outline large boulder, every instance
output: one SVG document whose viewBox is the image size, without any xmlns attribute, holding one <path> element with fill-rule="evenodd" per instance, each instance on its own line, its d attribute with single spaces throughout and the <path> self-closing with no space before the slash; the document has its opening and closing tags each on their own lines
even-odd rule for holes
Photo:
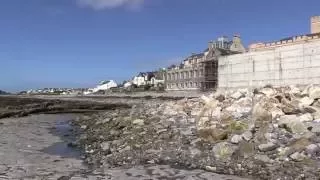
<svg viewBox="0 0 320 180">
<path fill-rule="evenodd" d="M 300 99 L 299 100 L 299 105 L 303 107 L 308 106 L 310 106 L 314 101 L 315 100 L 309 97 L 306 96 Z"/>
<path fill-rule="evenodd" d="M 229 132 L 230 131 L 220 128 L 218 128 L 213 126 L 211 127 L 210 127 L 198 129 L 198 136 L 203 140 L 209 142 L 216 142 L 222 140 L 226 140 L 228 138 Z"/>
<path fill-rule="evenodd" d="M 242 138 L 247 141 L 250 141 L 253 137 L 253 135 L 251 131 L 247 131 L 242 134 Z"/>
<path fill-rule="evenodd" d="M 238 91 L 237 91 L 231 95 L 231 98 L 235 99 L 236 100 L 237 100 L 245 96 L 244 94 Z"/>
<path fill-rule="evenodd" d="M 272 151 L 274 150 L 279 146 L 273 143 L 270 142 L 265 144 L 260 144 L 258 147 L 259 150 L 263 152 Z"/>
<path fill-rule="evenodd" d="M 279 126 L 284 128 L 290 132 L 295 133 L 304 133 L 308 132 L 307 128 L 303 122 L 301 122 L 300 118 L 298 116 L 294 115 L 283 115 L 285 116 L 281 116 L 279 122 L 278 121 Z"/>
<path fill-rule="evenodd" d="M 319 145 L 315 144 L 311 144 L 307 146 L 305 150 L 308 154 L 313 155 L 314 155 L 320 152 L 320 148 Z"/>
<path fill-rule="evenodd" d="M 215 157 L 220 160 L 229 160 L 233 153 L 235 152 L 236 148 L 236 147 L 231 144 L 230 144 L 226 142 L 222 142 L 217 144 L 213 147 L 213 150 L 212 148 Z"/>
<path fill-rule="evenodd" d="M 301 110 L 300 101 L 296 100 L 290 101 L 284 98 L 283 100 L 282 98 L 282 111 L 286 114 L 297 114 L 301 113 Z"/>
<path fill-rule="evenodd" d="M 267 96 L 268 97 L 270 97 L 276 94 L 276 90 L 272 89 L 274 88 L 268 87 L 264 87 L 266 88 L 262 88 L 260 91 L 260 93 L 261 93 Z"/>
<path fill-rule="evenodd" d="M 311 86 L 309 89 L 309 97 L 313 99 L 320 99 L 320 87 L 318 86 Z"/>
<path fill-rule="evenodd" d="M 198 110 L 197 117 L 197 128 L 199 129 L 206 128 L 209 126 L 213 125 L 218 121 L 221 119 L 221 107 L 218 107 L 219 102 L 215 98 L 208 96 L 202 96 L 201 99 L 203 106 Z M 194 114 L 193 110 L 192 112 L 191 110 L 191 114 Z"/>
<path fill-rule="evenodd" d="M 201 98 L 200 98 L 202 102 L 206 108 L 212 109 L 217 107 L 219 102 L 213 97 L 211 96 L 203 96 L 205 95 L 201 96 Z"/>
<path fill-rule="evenodd" d="M 134 125 L 143 126 L 144 124 L 144 120 L 142 119 L 137 119 L 133 121 L 132 124 Z"/>
<path fill-rule="evenodd" d="M 231 143 L 236 144 L 237 144 L 242 141 L 242 136 L 240 135 L 234 135 L 231 139 Z"/>
<path fill-rule="evenodd" d="M 301 94 L 301 90 L 298 88 L 294 86 L 290 86 L 290 88 L 289 93 L 295 95 L 295 96 L 299 96 Z"/>
<path fill-rule="evenodd" d="M 242 119 L 243 117 L 247 117 L 251 113 L 252 107 L 252 99 L 247 97 L 246 98 L 242 98 L 237 101 L 236 101 L 230 106 L 226 108 L 225 107 L 225 111 L 229 113 L 234 119 Z"/>
<path fill-rule="evenodd" d="M 305 113 L 307 114 L 304 114 L 300 116 L 299 117 L 300 121 L 303 122 L 308 122 L 313 121 L 313 116 L 309 113 Z"/>
<path fill-rule="evenodd" d="M 284 113 L 281 108 L 277 107 L 273 107 L 270 111 L 271 111 L 271 115 L 273 120 L 279 118 L 279 117 L 284 115 Z"/>
<path fill-rule="evenodd" d="M 290 158 L 294 161 L 299 162 L 304 160 L 306 158 L 306 154 L 305 156 L 304 154 L 299 152 L 296 152 L 292 154 L 291 153 Z"/>
<path fill-rule="evenodd" d="M 320 122 L 317 122 L 316 120 L 312 122 L 309 122 L 305 123 L 305 124 L 308 130 L 309 129 L 311 132 L 316 133 L 320 133 Z"/>
<path fill-rule="evenodd" d="M 252 118 L 257 125 L 259 125 L 271 122 L 272 120 L 272 114 L 270 110 L 274 107 L 274 105 L 266 100 L 267 99 L 262 99 L 261 101 L 256 104 L 253 108 L 252 113 Z"/>
</svg>

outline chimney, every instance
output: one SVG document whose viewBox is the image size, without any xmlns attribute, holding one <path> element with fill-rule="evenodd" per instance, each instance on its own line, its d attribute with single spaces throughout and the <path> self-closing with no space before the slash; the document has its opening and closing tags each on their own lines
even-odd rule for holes
<svg viewBox="0 0 320 180">
<path fill-rule="evenodd" d="M 311 34 L 318 33 L 320 33 L 320 16 L 315 16 L 311 17 Z"/>
<path fill-rule="evenodd" d="M 245 49 L 241 41 L 240 35 L 238 34 L 234 34 L 232 43 L 230 47 L 231 52 L 232 51 L 239 52 L 243 53 L 244 51 L 245 53 Z"/>
<path fill-rule="evenodd" d="M 208 48 L 209 50 L 213 49 L 213 41 L 209 41 L 208 44 Z"/>
<path fill-rule="evenodd" d="M 241 42 L 240 34 L 234 34 L 233 39 L 233 41 Z"/>
</svg>

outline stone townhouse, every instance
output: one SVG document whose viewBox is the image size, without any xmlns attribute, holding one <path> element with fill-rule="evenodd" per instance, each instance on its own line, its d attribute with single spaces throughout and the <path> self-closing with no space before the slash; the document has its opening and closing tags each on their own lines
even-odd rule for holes
<svg viewBox="0 0 320 180">
<path fill-rule="evenodd" d="M 204 91 L 206 90 L 215 89 L 217 86 L 218 75 L 217 71 L 218 65 L 218 57 L 233 54 L 245 52 L 245 49 L 241 42 L 240 35 L 235 35 L 232 41 L 229 41 L 227 37 L 221 37 L 214 41 L 209 41 L 207 49 L 200 53 L 194 53 L 190 56 L 185 59 L 180 65 L 173 65 L 168 68 L 166 72 L 166 90 L 200 90 Z"/>
</svg>

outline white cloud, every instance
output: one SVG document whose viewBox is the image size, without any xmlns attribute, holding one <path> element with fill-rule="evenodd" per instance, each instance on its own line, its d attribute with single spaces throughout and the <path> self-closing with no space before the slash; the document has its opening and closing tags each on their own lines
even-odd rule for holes
<svg viewBox="0 0 320 180">
<path fill-rule="evenodd" d="M 77 0 L 79 5 L 83 7 L 90 7 L 96 10 L 110 9 L 120 7 L 125 7 L 136 10 L 136 9 L 140 9 L 143 5 L 145 0 Z"/>
</svg>

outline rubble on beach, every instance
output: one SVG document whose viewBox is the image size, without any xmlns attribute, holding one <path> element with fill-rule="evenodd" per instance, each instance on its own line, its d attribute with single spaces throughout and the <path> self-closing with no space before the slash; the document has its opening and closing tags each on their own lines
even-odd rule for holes
<svg viewBox="0 0 320 180">
<path fill-rule="evenodd" d="M 86 161 L 94 167 L 123 167 L 130 168 L 135 166 L 161 164 L 187 169 L 202 169 L 216 173 L 236 175 L 256 179 L 317 179 L 320 175 L 320 86 L 311 85 L 303 88 L 291 87 L 274 88 L 270 86 L 254 90 L 242 89 L 232 91 L 216 92 L 203 97 L 179 100 L 155 101 L 136 104 L 132 108 L 98 113 L 88 116 L 83 116 L 73 123 L 82 131 L 74 145 L 82 147 L 86 154 Z"/>
</svg>

